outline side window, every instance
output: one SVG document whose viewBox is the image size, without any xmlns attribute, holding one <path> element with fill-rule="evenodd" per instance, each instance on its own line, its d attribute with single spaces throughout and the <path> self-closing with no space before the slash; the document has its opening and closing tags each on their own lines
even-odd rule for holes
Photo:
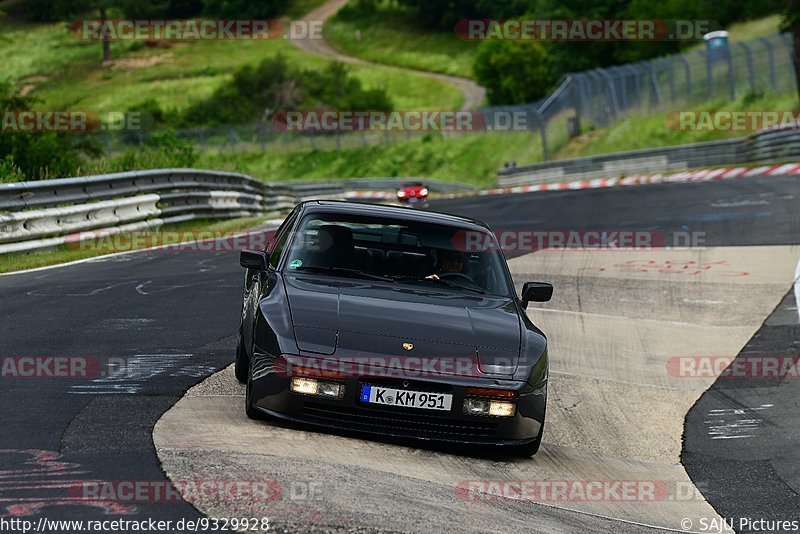
<svg viewBox="0 0 800 534">
<path fill-rule="evenodd" d="M 269 256 L 269 263 L 272 268 L 277 268 L 281 255 L 291 234 L 291 230 L 294 225 L 297 218 L 298 210 L 295 210 L 284 222 L 282 226 L 279 230 L 274 244 L 271 248 Z"/>
</svg>

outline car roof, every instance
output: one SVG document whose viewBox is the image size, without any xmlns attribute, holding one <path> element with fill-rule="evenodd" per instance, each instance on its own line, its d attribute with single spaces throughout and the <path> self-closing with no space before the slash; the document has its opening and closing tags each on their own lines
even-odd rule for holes
<svg viewBox="0 0 800 534">
<path fill-rule="evenodd" d="M 402 219 L 411 221 L 441 224 L 462 228 L 478 228 L 482 230 L 490 230 L 486 224 L 477 220 L 439 212 L 422 210 L 406 207 L 333 200 L 310 200 L 302 203 L 303 213 L 338 213 Z"/>
</svg>

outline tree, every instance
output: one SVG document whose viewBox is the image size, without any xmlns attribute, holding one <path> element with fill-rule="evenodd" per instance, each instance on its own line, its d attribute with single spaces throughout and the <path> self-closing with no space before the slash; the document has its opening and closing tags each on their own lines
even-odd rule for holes
<svg viewBox="0 0 800 534">
<path fill-rule="evenodd" d="M 528 103 L 544 96 L 553 84 L 551 65 L 546 50 L 541 44 L 531 41 L 490 41 L 481 42 L 475 58 L 473 70 L 478 81 L 487 88 L 487 96 L 491 104 L 517 104 Z"/>
</svg>

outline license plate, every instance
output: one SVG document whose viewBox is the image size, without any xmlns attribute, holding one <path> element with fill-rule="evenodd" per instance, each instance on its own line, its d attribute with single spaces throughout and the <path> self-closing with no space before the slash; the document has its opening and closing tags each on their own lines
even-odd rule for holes
<svg viewBox="0 0 800 534">
<path fill-rule="evenodd" d="M 363 385 L 362 388 L 360 398 L 362 402 L 376 404 L 434 410 L 450 410 L 452 403 L 452 394 L 446 394 L 403 390 L 367 385 Z"/>
</svg>

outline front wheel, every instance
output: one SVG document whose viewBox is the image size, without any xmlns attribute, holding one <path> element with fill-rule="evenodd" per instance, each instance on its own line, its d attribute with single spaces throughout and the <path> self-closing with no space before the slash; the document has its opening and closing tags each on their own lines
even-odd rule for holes
<svg viewBox="0 0 800 534">
<path fill-rule="evenodd" d="M 248 367 L 246 379 L 245 404 L 245 411 L 246 415 L 249 419 L 258 420 L 266 419 L 266 415 L 253 407 L 251 395 L 252 383 L 252 370 Z"/>
<path fill-rule="evenodd" d="M 240 383 L 247 383 L 250 363 L 243 341 L 240 327 L 236 352 L 234 369 L 236 378 Z"/>
<path fill-rule="evenodd" d="M 542 422 L 539 433 L 533 441 L 520 445 L 513 446 L 512 449 L 515 455 L 522 457 L 532 457 L 538 452 L 542 441 L 544 426 L 544 420 Z"/>
</svg>

